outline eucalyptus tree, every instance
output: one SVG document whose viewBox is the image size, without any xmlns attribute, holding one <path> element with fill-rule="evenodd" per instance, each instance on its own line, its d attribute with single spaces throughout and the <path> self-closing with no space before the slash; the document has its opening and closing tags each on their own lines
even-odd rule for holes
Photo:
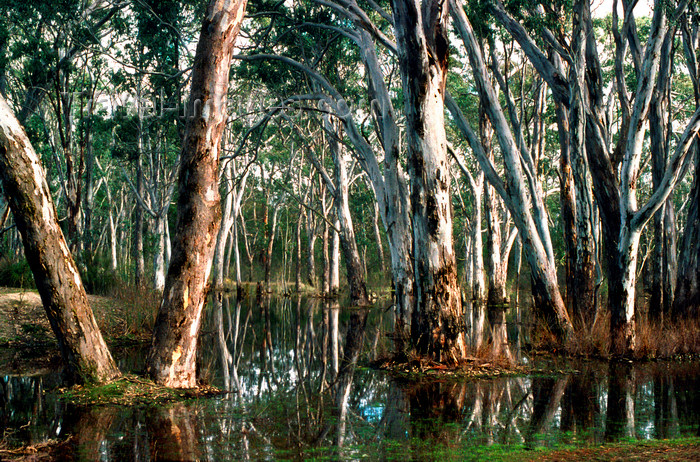
<svg viewBox="0 0 700 462">
<path fill-rule="evenodd" d="M 414 270 L 411 258 L 413 242 L 409 212 L 409 196 L 405 172 L 400 162 L 400 137 L 391 95 L 384 79 L 385 71 L 373 40 L 376 36 L 383 46 L 395 52 L 396 47 L 374 24 L 355 2 L 347 3 L 322 2 L 321 5 L 351 21 L 353 27 L 343 27 L 348 24 L 336 25 L 329 21 L 315 23 L 306 18 L 302 25 L 332 32 L 337 36 L 347 37 L 356 45 L 365 68 L 368 84 L 368 94 L 371 100 L 371 112 L 375 121 L 375 129 L 384 157 L 382 161 L 366 137 L 364 127 L 357 121 L 358 115 L 352 109 L 354 100 L 347 97 L 347 85 L 341 87 L 310 66 L 286 56 L 260 54 L 243 58 L 249 60 L 278 60 L 300 71 L 315 83 L 318 91 L 309 96 L 323 99 L 343 123 L 345 133 L 353 147 L 355 155 L 370 179 L 387 236 L 391 253 L 393 284 L 395 293 L 396 321 L 395 337 L 398 350 L 403 350 L 411 336 L 411 322 L 414 305 Z M 379 18 L 388 25 L 392 24 L 391 15 L 379 9 Z"/>
<path fill-rule="evenodd" d="M 696 138 L 689 154 L 690 158 L 695 161 L 694 179 L 688 200 L 689 206 L 685 227 L 679 249 L 677 283 L 674 293 L 671 315 L 675 319 L 682 317 L 693 316 L 697 317 L 700 312 L 700 143 Z M 700 108 L 700 12 L 697 4 L 689 4 L 688 13 L 681 20 L 681 29 L 683 44 L 683 48 L 688 75 L 692 84 L 695 106 Z"/>
<path fill-rule="evenodd" d="M 552 32 L 544 26 L 539 32 L 545 37 L 548 51 L 554 58 L 550 61 L 525 28 L 508 13 L 499 2 L 489 3 L 489 7 L 498 20 L 518 42 L 532 64 L 550 88 L 554 99 L 565 106 L 577 97 L 579 118 L 586 116 L 570 129 L 579 149 L 585 148 L 587 161 L 604 227 L 607 248 L 611 331 L 615 351 L 625 353 L 635 349 L 635 291 L 639 240 L 644 226 L 664 204 L 679 181 L 688 163 L 688 152 L 700 127 L 700 109 L 684 120 L 685 129 L 678 139 L 654 191 L 643 206 L 638 204 L 637 191 L 641 173 L 643 147 L 653 93 L 660 89 L 658 79 L 664 41 L 668 35 L 674 35 L 679 21 L 688 5 L 687 1 L 678 2 L 668 10 L 661 1 L 655 1 L 647 44 L 642 48 L 637 34 L 632 4 L 623 3 L 624 15 L 622 32 L 618 27 L 617 9 L 614 10 L 615 58 L 614 88 L 622 117 L 616 145 L 612 144 L 615 125 L 606 112 L 603 74 L 594 34 L 588 0 L 575 2 L 575 39 L 571 45 L 559 43 Z M 626 77 L 622 69 L 629 52 L 638 86 L 632 95 L 628 90 Z M 567 61 L 575 79 L 565 77 L 557 63 L 559 59 Z"/>
<path fill-rule="evenodd" d="M 531 268 L 534 290 L 541 298 L 539 307 L 550 320 L 552 328 L 561 336 L 566 336 L 574 330 L 559 289 L 553 252 L 544 205 L 544 198 L 534 176 L 536 171 L 533 160 L 518 131 L 514 134 L 509 125 L 487 71 L 484 57 L 462 3 L 458 0 L 453 2 L 451 10 L 455 25 L 465 46 L 481 102 L 495 133 L 503 156 L 505 181 L 498 175 L 494 165 L 488 157 L 481 139 L 474 131 L 453 98 L 448 97 L 446 105 L 459 129 L 468 141 L 490 184 L 494 187 L 505 203 L 518 229 L 525 254 Z"/>
<path fill-rule="evenodd" d="M 0 96 L 0 178 L 16 223 L 22 237 L 26 257 L 31 269 L 51 326 L 57 339 L 70 379 L 79 382 L 104 382 L 113 379 L 120 373 L 104 341 L 90 307 L 80 275 L 59 226 L 56 213 L 41 162 L 22 128 L 4 99 Z"/>
<path fill-rule="evenodd" d="M 323 117 L 323 128 L 328 138 L 328 143 L 333 163 L 333 179 L 328 173 L 313 150 L 308 150 L 307 155 L 321 176 L 334 200 L 336 217 L 337 231 L 346 266 L 348 283 L 350 291 L 351 305 L 365 305 L 369 303 L 366 285 L 354 230 L 353 221 L 350 211 L 349 197 L 349 191 L 352 180 L 349 176 L 353 173 L 348 169 L 348 156 L 341 147 L 342 133 L 338 123 L 332 121 L 330 116 L 327 112 Z"/>
<path fill-rule="evenodd" d="M 243 198 L 249 176 L 252 169 L 252 165 L 247 154 L 244 155 L 234 151 L 233 154 L 222 156 L 221 181 L 223 198 L 221 225 L 217 237 L 217 241 L 213 261 L 213 279 L 214 287 L 219 288 L 223 287 L 224 278 L 227 273 L 228 266 L 225 262 L 230 262 L 232 252 L 236 276 L 236 283 L 239 288 L 242 282 L 241 264 L 239 248 L 239 219 L 241 212 Z M 228 241 L 230 241 L 227 259 L 225 255 Z M 225 134 L 231 138 L 231 131 L 230 127 Z M 222 152 L 226 154 L 226 147 L 222 147 Z"/>
<path fill-rule="evenodd" d="M 458 361 L 466 356 L 464 321 L 453 246 L 450 186 L 451 182 L 444 119 L 444 104 L 449 46 L 448 32 L 449 2 L 445 0 L 392 0 L 392 6 L 397 49 L 403 83 L 404 105 L 406 118 L 407 168 L 410 180 L 415 284 L 415 306 L 412 322 L 412 338 L 418 352 L 440 361 Z"/>
<path fill-rule="evenodd" d="M 178 214 L 172 259 L 168 271 L 163 297 L 154 328 L 153 339 L 147 362 L 148 372 L 156 382 L 172 387 L 196 387 L 196 360 L 197 340 L 220 219 L 220 198 L 218 188 L 219 151 L 221 138 L 226 121 L 226 103 L 231 58 L 236 38 L 245 13 L 246 1 L 212 0 L 206 9 L 194 62 L 188 108 L 189 114 L 183 145 L 178 183 Z"/>
<path fill-rule="evenodd" d="M 161 291 L 164 285 L 165 271 L 170 255 L 170 245 L 168 223 L 168 214 L 174 193 L 178 159 L 184 127 L 182 120 L 182 94 L 185 83 L 184 74 L 187 70 L 189 35 L 194 28 L 190 19 L 192 10 L 197 3 L 185 0 L 153 1 L 136 2 L 131 8 L 133 14 L 125 19 L 114 40 L 120 41 L 117 47 L 114 42 L 105 53 L 120 66 L 114 78 L 121 90 L 135 93 L 137 120 L 134 143 L 137 149 L 128 160 L 134 171 L 130 175 L 125 168 L 123 174 L 130 186 L 139 207 L 135 211 L 134 242 L 134 258 L 136 265 L 136 280 L 139 285 L 144 281 L 144 219 L 153 220 L 155 235 L 155 248 L 153 252 L 153 287 Z"/>
</svg>

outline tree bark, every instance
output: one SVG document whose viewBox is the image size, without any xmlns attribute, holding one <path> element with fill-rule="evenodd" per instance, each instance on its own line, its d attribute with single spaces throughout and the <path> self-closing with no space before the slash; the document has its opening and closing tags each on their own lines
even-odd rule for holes
<svg viewBox="0 0 700 462">
<path fill-rule="evenodd" d="M 17 227 L 22 237 L 26 257 L 32 272 L 52 329 L 56 335 L 69 378 L 76 382 L 106 382 L 120 374 L 99 330 L 91 309 L 77 268 L 58 224 L 55 210 L 42 166 L 24 131 L 4 99 L 0 96 L 0 177 Z"/>
<path fill-rule="evenodd" d="M 700 158 L 697 140 L 694 145 L 695 165 L 695 177 L 693 186 L 691 191 L 690 204 L 685 227 L 680 247 L 677 283 L 675 290 L 675 295 L 671 311 L 673 319 L 696 318 L 700 313 Z"/>
<path fill-rule="evenodd" d="M 458 362 L 466 356 L 464 320 L 456 269 L 452 231 L 452 210 L 450 194 L 450 175 L 444 121 L 444 101 L 448 51 L 448 23 L 449 3 L 445 0 L 391 0 L 405 103 L 408 161 L 408 170 L 411 186 L 415 288 L 415 307 L 411 326 L 413 342 L 418 353 L 442 362 Z"/>
<path fill-rule="evenodd" d="M 186 131 L 182 151 L 178 182 L 177 222 L 172 256 L 167 275 L 163 298 L 155 324 L 152 343 L 147 362 L 148 373 L 156 382 L 170 387 L 187 388 L 196 387 L 196 347 L 216 237 L 220 223 L 220 200 L 218 188 L 219 147 L 226 120 L 226 102 L 230 64 L 234 42 L 245 12 L 246 0 L 212 0 L 208 6 L 199 38 L 192 75 L 192 83 Z"/>
<path fill-rule="evenodd" d="M 145 286 L 145 267 L 143 241 L 144 215 L 144 211 L 142 207 L 137 204 L 134 211 L 133 238 L 132 258 L 135 266 L 134 277 L 135 286 L 140 288 Z M 137 194 L 143 197 L 144 193 L 143 180 L 143 174 L 141 165 L 140 154 L 137 160 Z"/>
<path fill-rule="evenodd" d="M 339 293 L 340 287 L 340 234 L 334 230 L 332 232 L 332 239 L 330 255 L 331 260 L 330 281 L 330 295 L 335 296 Z M 337 219 L 334 224 L 334 226 L 337 230 L 341 225 Z"/>
<path fill-rule="evenodd" d="M 543 297 L 542 303 L 539 307 L 548 319 L 558 337 L 566 337 L 574 330 L 559 290 L 555 267 L 547 249 L 551 248 L 548 233 L 540 233 L 547 225 L 530 213 L 531 201 L 529 196 L 537 190 L 526 186 L 526 176 L 534 173 L 525 171 L 522 160 L 524 155 L 519 152 L 514 138 L 500 106 L 499 100 L 486 72 L 486 67 L 472 28 L 467 18 L 461 1 L 453 0 L 452 11 L 457 28 L 465 45 L 474 74 L 481 101 L 495 131 L 503 155 L 505 170 L 505 182 L 497 173 L 485 153 L 480 141 L 469 125 L 454 101 L 448 97 L 448 107 L 460 129 L 467 139 L 485 173 L 487 179 L 495 188 L 507 206 L 520 234 L 523 248 L 539 292 Z"/>
<path fill-rule="evenodd" d="M 338 232 L 334 231 L 333 253 L 335 253 L 335 235 L 338 234 L 338 244 L 343 254 L 345 261 L 351 304 L 355 306 L 367 305 L 369 301 L 366 288 L 365 277 L 356 240 L 352 218 L 350 213 L 349 194 L 350 181 L 347 170 L 347 160 L 339 142 L 341 131 L 339 127 L 334 127 L 329 116 L 324 114 L 324 128 L 328 136 L 328 141 L 334 165 L 334 179 L 331 179 L 322 164 L 312 151 L 307 151 L 308 156 L 333 197 L 336 218 L 335 222 Z M 322 109 L 329 110 L 327 104 L 323 103 Z"/>
</svg>

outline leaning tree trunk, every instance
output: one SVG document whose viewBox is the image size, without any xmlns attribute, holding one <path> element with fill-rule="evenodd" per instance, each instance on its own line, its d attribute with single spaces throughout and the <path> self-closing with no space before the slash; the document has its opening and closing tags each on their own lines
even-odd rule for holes
<svg viewBox="0 0 700 462">
<path fill-rule="evenodd" d="M 23 240 L 26 257 L 34 276 L 36 284 L 52 328 L 56 336 L 70 379 L 77 382 L 105 382 L 119 375 L 119 371 L 105 343 L 88 302 L 87 296 L 77 269 L 58 223 L 55 210 L 42 166 L 24 131 L 3 98 L 0 96 L 0 178 L 16 224 Z"/>
<path fill-rule="evenodd" d="M 472 27 L 464 11 L 463 1 L 459 0 L 452 0 L 453 6 L 452 10 L 456 26 L 461 36 L 468 54 L 481 102 L 495 131 L 503 156 L 505 180 L 500 178 L 484 151 L 482 144 L 467 122 L 464 116 L 451 98 L 447 99 L 448 108 L 453 115 L 460 130 L 466 137 L 485 173 L 487 179 L 496 189 L 508 208 L 520 234 L 524 252 L 531 269 L 537 292 L 542 295 L 542 304 L 538 307 L 546 316 L 557 336 L 563 338 L 573 333 L 573 327 L 559 290 L 555 268 L 549 252 L 551 245 L 549 234 L 541 232 L 548 226 L 542 220 L 547 217 L 534 215 L 531 211 L 534 193 L 538 193 L 538 188 L 529 188 L 526 184 L 526 171 L 523 161 L 523 154 L 519 150 L 487 72 L 485 63 Z"/>
<path fill-rule="evenodd" d="M 405 100 L 408 164 L 411 187 L 415 280 L 415 306 L 412 323 L 412 338 L 418 353 L 442 362 L 458 362 L 466 356 L 464 321 L 453 246 L 449 166 L 444 125 L 444 100 L 449 46 L 447 21 L 450 4 L 445 0 L 391 0 Z"/>
<path fill-rule="evenodd" d="M 147 363 L 148 372 L 156 382 L 167 386 L 183 388 L 196 386 L 196 346 L 207 289 L 207 283 L 221 215 L 218 185 L 219 149 L 226 118 L 226 99 L 229 80 L 229 71 L 234 42 L 244 15 L 246 0 L 212 0 L 207 8 L 195 57 L 187 124 L 182 152 L 178 183 L 177 219 L 173 251 L 165 286 L 163 298 L 154 329 L 152 344 Z"/>
</svg>

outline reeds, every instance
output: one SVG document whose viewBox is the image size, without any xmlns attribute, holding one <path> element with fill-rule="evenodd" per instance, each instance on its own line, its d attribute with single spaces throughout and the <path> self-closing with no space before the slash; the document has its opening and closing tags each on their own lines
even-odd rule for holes
<svg viewBox="0 0 700 462">
<path fill-rule="evenodd" d="M 115 314 L 120 320 L 120 327 L 117 336 L 125 336 L 144 337 L 149 336 L 152 332 L 162 296 L 160 292 L 149 288 L 141 287 L 137 287 L 120 281 L 115 287 L 110 295 L 114 300 L 116 305 L 115 310 Z"/>
<path fill-rule="evenodd" d="M 639 316 L 636 323 L 636 348 L 630 359 L 669 359 L 689 356 L 700 355 L 700 320 L 694 319 L 651 321 L 645 316 Z M 571 356 L 609 359 L 613 355 L 611 350 L 610 313 L 606 311 L 598 315 L 592 327 L 587 328 L 580 325 L 575 329 L 573 334 L 562 343 L 556 340 L 544 322 L 536 323 L 531 335 L 532 341 L 532 347 L 536 350 L 556 351 Z"/>
</svg>

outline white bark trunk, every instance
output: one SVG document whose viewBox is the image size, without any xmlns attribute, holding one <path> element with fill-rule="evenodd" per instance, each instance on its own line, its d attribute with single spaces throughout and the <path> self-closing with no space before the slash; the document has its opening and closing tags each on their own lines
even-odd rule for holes
<svg viewBox="0 0 700 462">
<path fill-rule="evenodd" d="M 340 287 L 340 236 L 337 231 L 333 231 L 332 234 L 331 257 L 331 269 L 330 292 L 333 294 L 338 294 Z M 340 221 L 336 218 L 334 225 L 336 229 L 340 229 Z"/>
<path fill-rule="evenodd" d="M 164 257 L 165 247 L 165 226 L 164 221 L 168 218 L 159 216 L 156 220 L 156 223 L 157 243 L 154 256 L 154 288 L 159 291 L 162 291 L 165 285 L 165 261 Z"/>
</svg>

